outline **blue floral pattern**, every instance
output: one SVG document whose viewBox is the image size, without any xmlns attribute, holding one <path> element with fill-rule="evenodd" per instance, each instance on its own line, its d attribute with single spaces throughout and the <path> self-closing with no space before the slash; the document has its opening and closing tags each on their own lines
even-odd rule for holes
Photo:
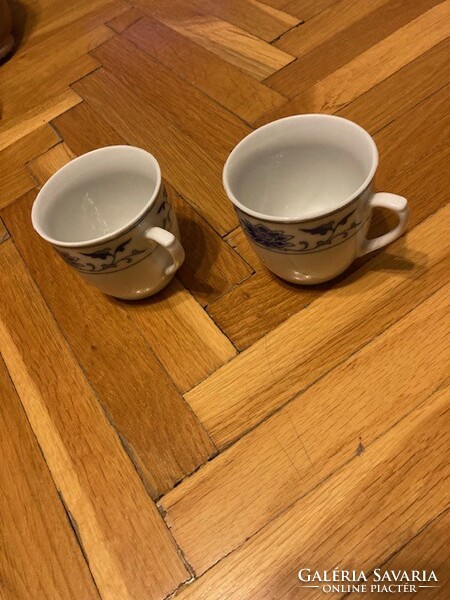
<svg viewBox="0 0 450 600">
<path fill-rule="evenodd" d="M 89 253 L 80 252 L 81 255 L 87 257 L 92 260 L 87 260 L 63 250 L 57 249 L 64 261 L 74 268 L 82 272 L 91 273 L 96 273 L 107 272 L 120 269 L 127 265 L 131 265 L 135 261 L 135 257 L 146 252 L 146 250 L 134 249 L 128 252 L 126 248 L 131 241 L 131 238 L 114 247 L 108 247 Z"/>
<path fill-rule="evenodd" d="M 295 246 L 290 240 L 295 236 L 286 234 L 281 230 L 273 230 L 261 224 L 253 224 L 246 220 L 242 220 L 241 223 L 248 236 L 256 243 L 271 249 L 278 249 L 278 250 Z"/>
<path fill-rule="evenodd" d="M 292 224 L 287 225 L 287 231 L 280 229 L 272 229 L 264 224 L 251 222 L 239 215 L 241 224 L 246 234 L 256 244 L 271 251 L 294 254 L 318 252 L 322 250 L 326 250 L 345 241 L 357 233 L 362 226 L 362 222 L 354 217 L 355 209 L 333 220 L 323 222 L 311 227 L 294 230 Z"/>
</svg>

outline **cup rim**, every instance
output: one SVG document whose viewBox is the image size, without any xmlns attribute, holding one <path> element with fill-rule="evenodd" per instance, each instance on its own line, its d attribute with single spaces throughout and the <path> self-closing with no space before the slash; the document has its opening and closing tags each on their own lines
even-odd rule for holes
<svg viewBox="0 0 450 600">
<path fill-rule="evenodd" d="M 228 197 L 236 208 L 248 215 L 261 220 L 269 222 L 282 223 L 294 223 L 312 221 L 330 215 L 343 209 L 353 202 L 370 184 L 374 177 L 378 164 L 378 149 L 371 135 L 362 127 L 353 121 L 337 115 L 332 115 L 320 113 L 306 113 L 304 114 L 294 115 L 278 119 L 262 126 L 256 129 L 242 139 L 233 149 L 225 162 L 222 174 L 222 179 L 223 185 Z M 320 210 L 306 216 L 284 216 L 270 215 L 248 208 L 236 198 L 228 184 L 230 165 L 231 158 L 240 147 L 249 141 L 248 140 L 262 131 L 277 127 L 282 122 L 291 120 L 307 120 L 305 119 L 330 120 L 340 120 L 346 122 L 356 129 L 363 133 L 372 151 L 372 164 L 368 174 L 361 185 L 348 197 L 331 210 Z"/>
<path fill-rule="evenodd" d="M 122 145 L 114 145 L 98 148 L 83 154 L 71 160 L 52 175 L 42 187 L 34 200 L 31 212 L 31 218 L 33 227 L 38 234 L 45 240 L 54 245 L 59 247 L 76 249 L 99 245 L 112 240 L 120 236 L 128 231 L 138 224 L 153 205 L 159 193 L 162 181 L 161 170 L 158 161 L 151 153 L 144 149 L 134 146 L 124 144 Z M 55 239 L 48 235 L 40 226 L 38 222 L 38 213 L 40 206 L 45 200 L 46 193 L 51 186 L 62 176 L 76 164 L 93 155 L 108 152 L 113 152 L 117 150 L 126 151 L 130 154 L 143 153 L 149 157 L 156 170 L 156 179 L 155 188 L 143 208 L 133 217 L 120 227 L 109 233 L 92 239 L 75 242 L 69 242 Z"/>
</svg>

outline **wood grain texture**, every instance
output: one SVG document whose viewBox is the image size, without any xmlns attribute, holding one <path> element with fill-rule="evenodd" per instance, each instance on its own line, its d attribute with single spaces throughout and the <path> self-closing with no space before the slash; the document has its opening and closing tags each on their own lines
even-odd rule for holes
<svg viewBox="0 0 450 600">
<path fill-rule="evenodd" d="M 129 303 L 123 307 L 126 313 L 136 325 L 138 330 L 156 355 L 175 384 L 181 392 L 186 392 L 236 355 L 236 351 L 230 341 L 221 332 L 203 309 L 175 278 L 156 298 L 139 303 Z M 173 352 L 176 346 L 177 352 Z"/>
<path fill-rule="evenodd" d="M 49 178 L 72 159 L 76 157 L 72 150 L 63 142 L 56 145 L 48 151 L 42 154 L 29 162 L 28 168 L 35 180 L 40 186 L 44 185 Z"/>
<path fill-rule="evenodd" d="M 301 19 L 307 22 L 311 19 L 338 1 L 336 0 L 283 0 L 283 3 L 280 9 Z M 270 0 L 271 3 L 278 0 Z"/>
<path fill-rule="evenodd" d="M 104 295 L 81 279 L 32 228 L 29 215 L 34 196 L 30 194 L 1 213 L 26 264 L 36 281 L 61 330 L 70 344 L 99 399 L 120 435 L 151 495 L 156 498 L 205 461 L 214 450 L 206 434 L 175 388 L 172 382 L 138 330 L 128 318 L 122 306 Z"/>
<path fill-rule="evenodd" d="M 177 551 L 175 544 L 106 417 L 84 375 L 13 245 L 8 242 L 0 246 L 0 273 L 3 283 L 0 304 L 0 340 L 4 359 L 54 480 L 74 521 L 94 578 L 103 599 L 148 597 L 158 599 L 174 590 L 189 574 Z"/>
<path fill-rule="evenodd" d="M 116 17 L 106 23 L 107 26 L 117 33 L 121 33 L 146 15 L 142 10 L 132 5 L 132 7 L 120 14 Z"/>
<path fill-rule="evenodd" d="M 155 18 L 239 68 L 256 79 L 261 80 L 268 77 L 294 60 L 294 57 L 264 41 L 250 34 L 246 31 L 214 16 L 197 10 L 186 3 L 167 2 L 163 5 L 157 0 L 135 0 L 135 4 Z"/>
<path fill-rule="evenodd" d="M 12 12 L 13 28 L 17 41 L 23 44 L 17 44 L 17 51 L 16 55 L 33 54 L 36 45 L 50 38 L 53 34 L 63 31 L 67 34 L 71 25 L 80 27 L 84 20 L 88 28 L 93 20 L 98 24 L 103 24 L 106 20 L 111 19 L 127 10 L 128 6 L 125 2 L 106 0 L 92 0 L 88 3 L 79 3 L 75 5 L 49 0 L 40 0 L 39 4 L 35 1 L 28 6 L 30 10 L 21 12 L 19 6 L 15 6 Z"/>
<path fill-rule="evenodd" d="M 79 155 L 103 146 L 127 144 L 127 142 L 124 136 L 118 133 L 107 120 L 107 116 L 95 113 L 92 109 L 86 102 L 83 102 L 58 117 L 52 122 L 52 126 L 57 130 L 59 134 L 65 141 L 75 155 Z"/>
<path fill-rule="evenodd" d="M 327 9 L 331 5 L 337 2 L 337 0 L 264 0 L 264 3 L 286 13 L 296 16 L 300 19 L 306 20 L 307 22 L 321 12 Z"/>
<path fill-rule="evenodd" d="M 29 598 L 31 589 L 35 598 L 45 598 L 49 600 L 60 600 L 62 596 L 68 600 L 100 600 L 94 583 L 56 489 L 3 361 L 0 356 L 0 387 L 2 400 L 0 404 L 0 452 L 2 464 L 0 471 L 0 511 L 2 515 L 2 534 L 0 538 L 0 568 L 1 596 L 3 600 L 25 600 Z"/>
<path fill-rule="evenodd" d="M 423 54 L 396 73 L 377 85 L 357 99 L 338 111 L 339 115 L 357 122 L 373 134 L 392 122 L 397 118 L 408 112 L 409 109 L 419 104 L 430 96 L 436 93 L 440 96 L 446 92 L 442 91 L 442 83 L 450 79 L 450 66 L 447 59 L 450 49 L 450 40 L 447 39 Z M 433 73 L 436 68 L 442 75 L 442 79 L 434 77 Z"/>
<path fill-rule="evenodd" d="M 341 0 L 337 2 L 331 2 L 326 9 L 315 15 L 313 19 L 309 19 L 299 28 L 293 29 L 275 41 L 274 45 L 298 57 L 302 57 L 315 48 L 323 44 L 343 31 L 352 29 L 355 24 L 366 18 L 369 14 L 386 4 L 391 0 L 374 0 L 370 3 L 351 0 Z"/>
<path fill-rule="evenodd" d="M 442 149 L 446 128 L 447 116 L 444 107 L 448 100 L 445 95 L 438 92 L 413 108 L 375 135 L 380 152 L 380 164 L 376 178 L 377 190 L 389 189 L 408 198 L 411 208 L 409 224 L 411 228 L 446 203 L 449 177 L 446 167 L 449 155 Z M 334 287 L 335 283 L 325 284 L 311 288 L 302 288 L 283 282 L 267 271 L 255 256 L 253 264 L 258 273 L 209 306 L 208 311 L 220 327 L 239 349 L 245 348 L 296 312 L 307 306 L 324 292 Z M 396 221 L 389 212 L 375 213 L 369 232 L 371 236 L 380 235 L 394 226 Z M 342 283 L 371 258 L 370 255 L 355 262 L 341 278 Z M 241 236 L 242 256 L 253 252 L 246 239 Z M 424 120 L 429 120 L 429 127 L 423 127 Z M 432 181 L 433 193 L 430 197 L 430 181 Z M 372 100 L 368 97 L 368 104 L 372 107 Z M 367 121 L 370 126 L 371 117 L 367 116 Z M 362 126 L 367 125 L 363 119 Z"/>
<path fill-rule="evenodd" d="M 263 267 L 261 262 L 256 254 L 253 250 L 242 228 L 238 227 L 229 233 L 225 238 L 228 244 L 251 266 L 254 271 L 259 271 Z"/>
<path fill-rule="evenodd" d="M 450 516 L 448 508 L 444 513 L 434 519 L 419 533 L 384 564 L 383 568 L 391 570 L 401 570 L 407 568 L 421 571 L 425 570 L 429 572 L 431 564 L 438 578 L 438 587 L 426 589 L 425 588 L 417 589 L 421 597 L 427 600 L 442 599 L 448 597 L 450 585 L 450 557 L 448 551 L 448 533 L 450 529 Z M 368 592 L 367 598 L 379 598 L 379 594 Z M 373 576 L 369 580 L 373 582 Z"/>
<path fill-rule="evenodd" d="M 255 121 L 263 115 L 285 104 L 286 99 L 270 88 L 262 84 L 235 66 L 157 20 L 147 16 L 128 29 L 124 35 L 139 48 L 172 70 L 177 76 L 190 83 L 247 122 Z M 248 98 L 253 99 L 249 103 Z"/>
<path fill-rule="evenodd" d="M 335 283 L 332 289 L 318 297 L 307 310 L 298 312 L 185 395 L 186 398 L 217 445 L 223 447 L 247 431 L 335 366 L 347 355 L 356 350 L 411 308 L 417 297 L 417 292 L 411 297 L 414 280 L 420 290 L 422 277 L 435 265 L 448 257 L 449 245 L 440 234 L 441 226 L 450 220 L 450 207 L 445 207 L 412 230 L 406 240 L 400 239 L 391 246 L 390 251 L 379 255 L 347 279 L 339 289 Z"/>
<path fill-rule="evenodd" d="M 221 185 L 222 162 L 211 156 L 208 151 L 189 137 L 174 123 L 164 118 L 160 113 L 111 74 L 105 71 L 98 71 L 73 86 L 98 115 L 102 115 L 104 103 L 108 103 L 108 120 L 117 132 L 130 143 L 145 148 L 157 156 L 164 177 L 221 235 L 236 227 L 237 219 Z M 110 89 L 116 89 L 116 94 L 111 96 Z"/>
<path fill-rule="evenodd" d="M 209 304 L 252 275 L 253 271 L 237 252 L 233 251 L 230 246 L 208 224 L 173 188 L 168 187 L 168 195 L 176 212 L 180 230 L 181 240 L 186 252 L 185 262 L 177 273 L 177 277 L 203 307 Z"/>
<path fill-rule="evenodd" d="M 191 0 L 189 5 L 207 14 L 211 14 L 237 26 L 263 40 L 269 42 L 273 41 L 300 23 L 298 19 L 285 11 L 281 11 L 257 0 L 225 0 L 221 2 L 216 2 L 213 0 Z"/>
<path fill-rule="evenodd" d="M 65 89 L 55 95 L 51 95 L 46 101 L 39 105 L 38 109 L 32 106 L 27 116 L 19 115 L 15 121 L 11 119 L 11 126 L 5 134 L 4 138 L 6 141 L 4 146 L 0 143 L 3 149 L 37 129 L 44 123 L 50 122 L 53 118 L 75 106 L 81 102 L 81 98 L 72 89 Z M 98 66 L 97 62 L 90 57 L 82 57 L 66 69 L 66 74 L 70 74 L 70 79 L 77 79 L 86 73 L 95 70 Z"/>
<path fill-rule="evenodd" d="M 441 90 L 450 77 L 450 69 L 447 58 L 449 53 L 450 41 L 447 39 L 424 53 L 392 75 L 373 87 L 353 101 L 340 109 L 330 108 L 327 112 L 334 113 L 354 121 L 361 125 L 369 131 L 372 135 L 385 126 L 431 95 Z M 308 109 L 309 101 L 302 94 L 274 110 L 269 112 L 251 124 L 259 126 L 278 118 L 300 113 Z M 435 75 L 436 69 L 443 75 L 438 79 Z"/>
<path fill-rule="evenodd" d="M 4 224 L 3 220 L 0 217 L 0 243 L 2 243 L 9 239 L 9 233 Z"/>
<path fill-rule="evenodd" d="M 392 0 L 365 15 L 349 28 L 338 32 L 289 66 L 267 79 L 266 83 L 282 94 L 291 98 L 301 94 L 305 102 L 311 102 L 311 107 L 307 109 L 312 111 L 314 106 L 322 106 L 321 111 L 330 105 L 336 106 L 345 97 L 357 94 L 357 90 L 362 90 L 371 81 L 375 84 L 397 70 L 446 37 L 444 19 L 448 9 L 445 3 L 439 4 L 439 0 L 425 0 L 419 3 L 409 0 Z M 391 53 L 396 43 L 404 45 L 405 53 L 396 51 L 398 47 Z M 428 40 L 424 33 L 427 28 L 436 29 Z M 338 86 L 333 92 L 332 85 Z M 367 6 L 364 2 L 358 5 Z"/>
<path fill-rule="evenodd" d="M 416 165 L 420 168 L 419 162 L 429 155 L 433 155 L 435 160 L 439 161 L 443 155 L 441 151 L 448 146 L 448 137 L 447 133 L 450 127 L 450 86 L 447 87 L 415 106 L 412 110 L 398 118 L 392 125 L 385 128 L 378 133 L 375 138 L 383 162 L 377 175 L 377 184 L 385 189 L 400 178 L 403 171 Z M 442 172 L 444 183 L 446 175 Z"/>
<path fill-rule="evenodd" d="M 328 76 L 316 85 L 313 90 L 313 111 L 326 111 L 344 106 L 363 94 L 382 81 L 434 46 L 448 37 L 447 21 L 450 16 L 450 3 L 444 2 L 409 23 L 348 63 Z M 352 86 L 338 87 L 343 80 L 352 82 Z M 401 53 L 396 52 L 398 46 L 406 49 Z"/>
<path fill-rule="evenodd" d="M 319 483 L 359 454 L 391 427 L 421 404 L 432 391 L 449 381 L 450 365 L 450 285 L 444 288 L 411 311 L 376 338 L 290 402 L 286 407 L 165 496 L 162 501 L 167 523 L 198 576 L 280 514 L 296 500 L 309 492 Z M 438 363 L 435 359 L 436 352 L 441 357 Z"/>
<path fill-rule="evenodd" d="M 70 84 L 99 67 L 98 62 L 86 52 L 115 34 L 111 30 L 103 25 L 103 21 L 123 11 L 127 5 L 117 0 L 113 2 L 94 2 L 86 15 L 86 6 L 80 6 L 80 15 L 76 9 L 56 20 L 52 29 L 37 28 L 26 49 L 18 51 L 2 68 L 2 76 L 0 84 L 0 97 L 2 97 L 2 122 L 0 126 L 0 149 L 4 148 L 81 101 L 75 92 L 69 89 Z"/>
<path fill-rule="evenodd" d="M 229 246 L 195 210 L 178 194 L 174 188 L 166 183 L 169 196 L 177 214 L 182 242 L 186 252 L 186 259 L 177 275 L 183 284 L 203 306 L 208 304 L 251 275 L 252 272 L 236 253 L 231 250 Z M 101 117 L 93 111 L 88 104 L 84 103 L 60 116 L 54 123 L 72 148 L 79 154 L 89 151 L 101 146 L 127 143 L 125 138 L 121 136 Z"/>
<path fill-rule="evenodd" d="M 85 599 L 130 600 L 181 598 L 275 600 L 324 596 L 320 589 L 300 589 L 297 572 L 300 567 L 364 569 L 370 579 L 374 568 L 439 569 L 441 588 L 419 591 L 424 598 L 448 598 L 448 538 L 449 340 L 449 183 L 448 26 L 450 0 L 132 0 L 92 0 L 72 3 L 61 0 L 15 1 L 12 20 L 17 52 L 0 66 L 0 350 L 18 393 L 13 390 L 0 365 L 0 456 L 5 457 L 0 502 L 7 517 L 0 541 L 0 596 L 10 600 Z M 359 259 L 337 280 L 310 288 L 290 285 L 271 275 L 254 253 L 222 188 L 222 167 L 231 149 L 255 127 L 282 116 L 317 111 L 338 114 L 361 124 L 375 137 L 381 159 L 374 187 L 405 195 L 411 207 L 408 234 L 380 252 Z M 30 213 L 36 189 L 72 157 L 114 143 L 144 147 L 157 158 L 179 222 L 186 260 L 171 285 L 157 296 L 138 304 L 112 300 L 86 284 L 31 228 Z M 374 210 L 369 236 L 381 235 L 397 225 L 393 212 Z"/>
<path fill-rule="evenodd" d="M 59 137 L 50 126 L 45 125 L 0 151 L 0 163 L 2 167 L 0 175 L 0 209 L 36 186 L 36 182 L 30 174 L 26 167 L 26 163 L 39 154 L 43 153 L 60 141 Z"/>
<path fill-rule="evenodd" d="M 172 73 L 124 38 L 114 38 L 92 52 L 102 65 L 138 96 L 148 107 L 153 109 L 153 114 L 167 121 L 176 123 L 179 129 L 189 137 L 186 144 L 192 140 L 204 149 L 213 160 L 217 160 L 219 168 L 235 145 L 252 130 L 234 115 L 194 87 L 175 78 Z M 166 133 L 166 143 L 170 143 L 170 138 Z"/>
<path fill-rule="evenodd" d="M 431 398 L 403 419 L 372 444 L 358 457 L 295 504 L 191 585 L 187 587 L 176 597 L 209 600 L 219 589 L 221 600 L 236 598 L 236 589 L 242 599 L 272 597 L 294 599 L 302 593 L 297 576 L 298 569 L 312 564 L 315 569 L 324 570 L 331 564 L 369 572 L 374 567 L 387 560 L 395 549 L 399 548 L 448 507 L 447 492 L 450 469 L 446 456 L 446 442 L 450 426 L 448 388 L 436 392 Z M 323 598 L 322 589 L 309 589 L 308 597 Z"/>
</svg>

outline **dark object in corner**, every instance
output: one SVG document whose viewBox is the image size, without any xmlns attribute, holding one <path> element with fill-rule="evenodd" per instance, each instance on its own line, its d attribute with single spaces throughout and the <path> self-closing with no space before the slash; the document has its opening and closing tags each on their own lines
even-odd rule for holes
<svg viewBox="0 0 450 600">
<path fill-rule="evenodd" d="M 14 39 L 11 32 L 12 23 L 11 22 L 11 14 L 9 5 L 8 0 L 0 0 L 0 61 L 9 54 L 13 48 L 14 44 Z"/>
</svg>

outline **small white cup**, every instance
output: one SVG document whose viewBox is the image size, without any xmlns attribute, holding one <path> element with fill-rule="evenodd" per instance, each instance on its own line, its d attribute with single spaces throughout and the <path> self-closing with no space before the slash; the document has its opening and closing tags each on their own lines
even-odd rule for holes
<svg viewBox="0 0 450 600">
<path fill-rule="evenodd" d="M 140 299 L 154 294 L 167 285 L 183 262 L 184 251 L 179 241 L 178 225 L 162 182 L 159 164 L 151 154 L 142 149 L 130 146 L 111 146 L 92 151 L 73 160 L 56 172 L 41 189 L 32 207 L 32 224 L 38 234 L 52 244 L 65 261 L 85 279 L 105 293 L 123 299 Z"/>
<path fill-rule="evenodd" d="M 267 124 L 248 135 L 232 151 L 225 164 L 223 174 L 223 184 L 229 198 L 234 205 L 241 224 L 252 246 L 264 264 L 279 277 L 291 282 L 303 284 L 314 284 L 328 281 L 343 272 L 357 257 L 382 247 L 399 237 L 405 230 L 408 217 L 407 199 L 393 194 L 373 192 L 372 184 L 378 163 L 378 152 L 374 141 L 368 133 L 358 125 L 344 118 L 322 114 L 309 114 L 289 117 Z M 372 211 L 375 206 L 387 208 L 397 213 L 399 222 L 395 229 L 373 240 L 366 239 Z"/>
</svg>

